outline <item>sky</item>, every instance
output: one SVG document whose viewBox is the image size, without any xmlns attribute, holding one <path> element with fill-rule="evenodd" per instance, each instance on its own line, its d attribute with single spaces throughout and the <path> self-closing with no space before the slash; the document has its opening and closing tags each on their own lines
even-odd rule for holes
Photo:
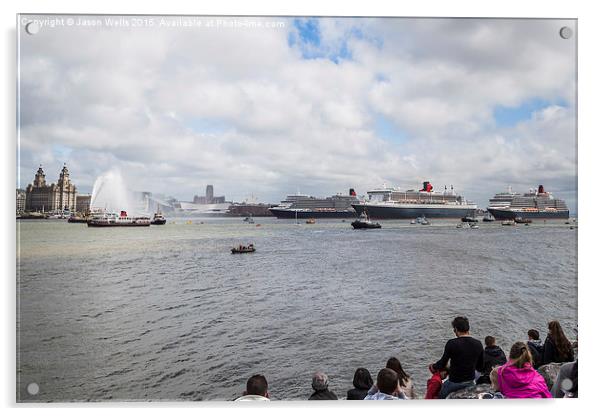
<svg viewBox="0 0 602 416">
<path fill-rule="evenodd" d="M 132 190 L 159 193 L 190 201 L 194 195 L 203 195 L 206 184 L 214 184 L 215 194 L 238 202 L 252 195 L 261 202 L 277 202 L 296 192 L 326 197 L 353 188 L 360 194 L 383 185 L 417 190 L 426 179 L 438 190 L 453 185 L 455 190 L 483 208 L 494 194 L 511 188 L 522 193 L 541 184 L 576 212 L 577 188 L 576 85 L 576 35 L 564 40 L 558 32 L 565 25 L 576 31 L 575 20 L 483 19 L 211 17 L 197 18 L 162 17 L 111 19 L 101 16 L 25 16 L 20 23 L 37 20 L 41 30 L 32 36 L 19 29 L 19 94 L 20 118 L 17 187 L 27 187 L 41 163 L 49 181 L 55 182 L 65 162 L 80 193 L 89 193 L 97 177 L 108 171 L 119 170 Z"/>
</svg>

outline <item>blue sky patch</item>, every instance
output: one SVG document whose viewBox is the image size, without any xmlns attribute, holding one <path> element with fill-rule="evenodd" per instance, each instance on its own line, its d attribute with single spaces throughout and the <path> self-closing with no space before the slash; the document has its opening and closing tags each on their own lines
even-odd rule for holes
<svg viewBox="0 0 602 416">
<path fill-rule="evenodd" d="M 400 128 L 387 118 L 380 114 L 375 117 L 375 121 L 374 128 L 377 136 L 382 139 L 394 143 L 399 144 L 405 142 L 408 138 L 406 133 Z"/>
<path fill-rule="evenodd" d="M 520 122 L 529 120 L 533 112 L 539 111 L 552 105 L 556 105 L 566 107 L 567 103 L 563 100 L 550 101 L 539 98 L 533 98 L 522 103 L 518 106 L 513 107 L 497 106 L 494 108 L 493 112 L 496 124 L 501 127 L 510 127 L 515 125 Z"/>
<path fill-rule="evenodd" d="M 348 60 L 352 59 L 352 54 L 348 47 L 347 42 L 349 35 L 343 35 L 339 43 L 334 45 L 327 45 L 323 43 L 320 31 L 319 22 L 317 18 L 309 18 L 307 19 L 294 19 L 293 24 L 294 30 L 290 32 L 287 39 L 289 47 L 299 49 L 304 59 L 328 59 L 337 64 L 341 63 L 342 60 Z M 351 30 L 350 35 L 359 38 L 364 38 L 361 30 L 355 28 Z"/>
</svg>

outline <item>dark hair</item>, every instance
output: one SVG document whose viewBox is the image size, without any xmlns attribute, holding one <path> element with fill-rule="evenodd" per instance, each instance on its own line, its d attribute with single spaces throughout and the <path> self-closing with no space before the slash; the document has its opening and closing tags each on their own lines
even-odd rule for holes
<svg viewBox="0 0 602 416">
<path fill-rule="evenodd" d="M 374 383 L 370 373 L 366 368 L 358 368 L 355 372 L 353 380 L 353 384 L 355 388 L 363 390 L 370 389 Z"/>
<path fill-rule="evenodd" d="M 398 375 L 400 386 L 405 387 L 410 378 L 410 376 L 404 371 L 400 362 L 397 358 L 393 357 L 390 357 L 386 364 L 386 368 L 388 368 L 394 370 Z"/>
<path fill-rule="evenodd" d="M 491 336 L 486 336 L 484 341 L 486 346 L 489 347 L 494 346 L 496 341 L 495 337 Z"/>
<path fill-rule="evenodd" d="M 534 329 L 530 329 L 527 333 L 529 337 L 533 339 L 534 340 L 539 340 L 540 338 L 539 332 L 538 331 Z"/>
<path fill-rule="evenodd" d="M 385 368 L 380 370 L 377 376 L 377 386 L 380 392 L 391 395 L 397 389 L 398 381 L 398 376 L 396 372 L 391 369 Z"/>
<path fill-rule="evenodd" d="M 264 376 L 260 374 L 256 374 L 249 378 L 247 382 L 246 389 L 246 395 L 255 395 L 266 396 L 268 389 L 268 384 L 267 380 Z"/>
<path fill-rule="evenodd" d="M 518 368 L 523 368 L 527 362 L 533 365 L 533 360 L 531 354 L 527 345 L 523 342 L 517 342 L 511 347 L 510 354 L 510 359 L 514 360 L 513 365 Z"/>
<path fill-rule="evenodd" d="M 569 359 L 572 350 L 572 346 L 567 338 L 564 333 L 558 321 L 554 320 L 549 322 L 548 327 L 549 331 L 549 335 L 557 350 L 560 357 L 564 359 Z"/>
<path fill-rule="evenodd" d="M 459 316 L 452 321 L 452 326 L 456 331 L 461 332 L 468 332 L 470 327 L 469 322 L 467 317 L 463 317 Z"/>
</svg>

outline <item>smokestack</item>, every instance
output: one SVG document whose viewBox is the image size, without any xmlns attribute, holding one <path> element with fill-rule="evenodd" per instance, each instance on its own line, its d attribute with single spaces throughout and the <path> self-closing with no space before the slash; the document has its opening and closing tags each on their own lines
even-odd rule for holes
<svg viewBox="0 0 602 416">
<path fill-rule="evenodd" d="M 543 194 L 545 192 L 544 189 L 543 185 L 539 185 L 538 189 L 538 193 Z"/>
<path fill-rule="evenodd" d="M 349 191 L 349 196 L 356 196 L 356 193 L 354 189 L 352 188 L 350 188 Z"/>
</svg>

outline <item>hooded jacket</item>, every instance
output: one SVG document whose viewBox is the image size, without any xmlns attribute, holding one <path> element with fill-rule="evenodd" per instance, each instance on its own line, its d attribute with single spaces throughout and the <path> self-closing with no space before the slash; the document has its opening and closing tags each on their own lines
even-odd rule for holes
<svg viewBox="0 0 602 416">
<path fill-rule="evenodd" d="M 530 363 L 526 363 L 523 368 L 519 368 L 511 363 L 507 363 L 498 369 L 498 384 L 500 392 L 507 398 L 552 398 L 546 383 L 543 377 L 532 367 Z"/>
<path fill-rule="evenodd" d="M 527 345 L 533 358 L 533 362 L 535 369 L 542 365 L 544 346 L 542 340 L 528 340 Z"/>
<path fill-rule="evenodd" d="M 496 345 L 492 346 L 486 347 L 483 352 L 483 367 L 476 369 L 483 375 L 477 380 L 477 384 L 485 383 L 486 384 L 490 384 L 490 379 L 489 375 L 491 371 L 494 367 L 502 365 L 506 363 L 507 361 L 506 355 L 500 347 Z"/>
</svg>

